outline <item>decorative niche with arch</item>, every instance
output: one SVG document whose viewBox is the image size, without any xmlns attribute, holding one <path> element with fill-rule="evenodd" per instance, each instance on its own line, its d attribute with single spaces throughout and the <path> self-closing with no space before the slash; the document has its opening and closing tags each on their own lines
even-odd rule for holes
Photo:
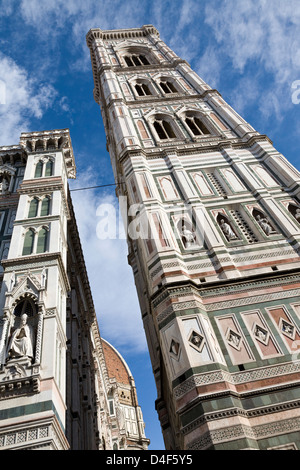
<svg viewBox="0 0 300 470">
<path fill-rule="evenodd" d="M 216 215 L 216 220 L 220 228 L 228 242 L 231 242 L 240 240 L 240 236 L 239 236 L 237 231 L 231 222 L 228 216 L 222 211 L 218 211 Z"/>
<path fill-rule="evenodd" d="M 0 356 L 1 360 L 0 383 L 8 384 L 9 382 L 18 380 L 16 387 L 17 391 L 11 386 L 9 389 L 14 394 L 23 393 L 24 387 L 27 392 L 30 385 L 32 392 L 39 392 L 39 379 L 28 381 L 30 377 L 36 375 L 39 371 L 39 367 L 41 359 L 41 354 L 44 308 L 44 293 L 46 281 L 46 270 L 44 267 L 39 274 L 34 275 L 29 272 L 16 275 L 15 272 L 11 273 L 10 278 L 7 283 L 8 290 L 6 294 L 6 301 L 4 309 L 2 334 L 0 344 Z M 0 392 L 7 392 L 6 387 L 1 387 Z"/>
<path fill-rule="evenodd" d="M 191 222 L 184 217 L 182 217 L 175 221 L 175 222 L 177 230 L 178 233 L 183 246 L 186 250 L 190 249 L 194 249 L 198 248 L 199 250 L 199 245 L 197 239 L 195 231 Z"/>
<path fill-rule="evenodd" d="M 290 213 L 294 218 L 300 225 L 300 206 L 295 203 L 289 203 L 287 207 L 288 207 L 288 210 Z"/>
<path fill-rule="evenodd" d="M 26 358 L 31 362 L 35 362 L 36 342 L 36 333 L 38 320 L 38 308 L 36 303 L 37 299 L 34 295 L 27 292 L 16 299 L 12 305 L 13 309 L 9 339 L 6 350 L 6 360 Z"/>
<path fill-rule="evenodd" d="M 263 211 L 255 207 L 255 208 L 252 209 L 252 215 L 257 223 L 260 227 L 266 236 L 277 234 L 277 232 L 275 228 Z"/>
<path fill-rule="evenodd" d="M 5 164 L 0 167 L 0 194 L 4 195 L 12 192 L 13 190 L 16 172 L 16 168 L 11 166 L 7 164 Z"/>
<path fill-rule="evenodd" d="M 167 175 L 158 178 L 159 186 L 162 192 L 163 196 L 166 201 L 179 199 L 179 195 L 175 187 L 172 177 Z"/>
</svg>

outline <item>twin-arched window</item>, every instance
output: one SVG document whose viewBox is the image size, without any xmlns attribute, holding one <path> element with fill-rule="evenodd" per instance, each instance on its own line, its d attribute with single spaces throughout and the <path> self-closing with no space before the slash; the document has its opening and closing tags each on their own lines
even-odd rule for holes
<svg viewBox="0 0 300 470">
<path fill-rule="evenodd" d="M 168 113 L 164 113 L 158 112 L 157 114 L 153 114 L 146 119 L 152 128 L 155 137 L 156 136 L 157 140 L 180 139 L 186 139 L 186 134 L 185 136 L 177 123 L 176 124 L 175 116 Z M 186 126 L 186 130 L 190 132 L 190 137 L 194 138 L 195 137 L 211 134 L 211 133 L 199 117 L 190 115 L 185 115 L 180 119 Z M 147 139 L 149 136 L 142 120 L 138 120 L 137 123 L 142 139 Z"/>
<path fill-rule="evenodd" d="M 50 206 L 51 200 L 50 196 L 46 196 L 42 199 L 40 199 L 36 197 L 32 199 L 29 206 L 28 217 L 29 218 L 31 218 L 39 216 L 45 216 L 49 215 L 50 211 Z"/>
<path fill-rule="evenodd" d="M 207 134 L 211 134 L 203 123 L 198 117 L 194 116 L 187 116 L 185 119 L 185 121 L 194 136 L 204 135 Z"/>
<path fill-rule="evenodd" d="M 173 93 L 178 93 L 178 91 L 172 82 L 167 80 L 163 80 L 161 81 L 160 82 L 160 86 L 164 92 L 164 93 L 168 94 Z"/>
<path fill-rule="evenodd" d="M 35 173 L 34 177 L 36 178 L 52 176 L 53 174 L 54 165 L 52 160 L 48 159 L 50 160 L 45 161 L 41 160 L 36 164 Z"/>
<path fill-rule="evenodd" d="M 163 119 L 155 119 L 153 123 L 153 125 L 158 135 L 158 136 L 161 140 L 173 138 L 177 138 L 171 124 L 167 120 Z"/>
<path fill-rule="evenodd" d="M 29 255 L 35 253 L 43 253 L 47 251 L 48 247 L 49 230 L 48 227 L 41 227 L 38 231 L 33 228 L 28 229 L 25 235 L 22 256 Z"/>
<path fill-rule="evenodd" d="M 168 139 L 172 139 L 177 137 L 176 132 L 175 134 L 174 124 L 171 119 L 166 118 L 162 117 L 157 117 L 152 121 L 155 130 L 159 138 L 159 139 L 163 140 Z M 187 116 L 183 119 L 187 125 L 193 136 L 200 136 L 210 134 L 210 132 L 199 118 L 194 116 Z"/>
<path fill-rule="evenodd" d="M 135 88 L 139 96 L 141 96 L 152 95 L 152 94 L 147 84 L 143 83 L 136 83 Z"/>
</svg>

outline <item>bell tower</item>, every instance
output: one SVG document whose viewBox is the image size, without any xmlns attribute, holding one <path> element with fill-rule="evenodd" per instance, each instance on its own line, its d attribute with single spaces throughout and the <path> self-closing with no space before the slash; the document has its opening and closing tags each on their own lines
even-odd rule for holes
<svg viewBox="0 0 300 470">
<path fill-rule="evenodd" d="M 95 83 L 94 98 L 100 106 L 119 198 L 127 198 L 129 262 L 133 270 L 158 394 L 156 405 L 167 449 L 205 450 L 210 449 L 300 449 L 300 391 L 299 374 L 300 316 L 300 174 L 275 148 L 267 136 L 259 133 L 225 102 L 220 93 L 207 84 L 162 41 L 155 27 L 148 25 L 134 29 L 111 30 L 91 29 L 87 35 Z"/>
</svg>

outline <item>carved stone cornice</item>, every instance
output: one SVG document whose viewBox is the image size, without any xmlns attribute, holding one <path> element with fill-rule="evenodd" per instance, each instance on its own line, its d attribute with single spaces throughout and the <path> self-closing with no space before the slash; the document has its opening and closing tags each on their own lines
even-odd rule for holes
<svg viewBox="0 0 300 470">
<path fill-rule="evenodd" d="M 141 155 L 148 159 L 166 158 L 170 152 L 170 147 L 172 147 L 172 152 L 178 156 L 190 156 L 205 153 L 213 153 L 217 150 L 221 151 L 229 146 L 233 149 L 238 149 L 251 148 L 256 142 L 267 141 L 271 143 L 270 139 L 265 135 L 258 134 L 256 135 L 252 135 L 248 140 L 235 137 L 234 138 L 214 137 L 201 141 L 188 143 L 186 142 L 166 142 L 165 148 L 155 146 L 147 148 L 140 147 L 136 147 L 132 149 L 126 148 L 120 153 L 119 160 L 120 163 L 124 163 L 129 158 Z"/>
<path fill-rule="evenodd" d="M 51 130 L 36 132 L 22 133 L 20 139 L 20 147 L 28 153 L 49 153 L 59 151 L 63 153 L 65 163 L 67 171 L 68 178 L 76 178 L 76 168 L 70 135 L 69 129 L 57 129 L 55 130 Z M 42 144 L 42 148 L 37 148 L 36 144 L 39 142 Z"/>
<path fill-rule="evenodd" d="M 159 33 L 157 29 L 152 25 L 145 25 L 140 28 L 121 29 L 107 30 L 102 30 L 99 28 L 92 29 L 87 33 L 86 38 L 87 45 L 90 49 L 94 41 L 101 40 L 108 40 L 131 39 L 143 37 L 154 34 L 155 36 L 159 37 Z"/>
<path fill-rule="evenodd" d="M 47 267 L 54 264 L 58 264 L 64 283 L 66 291 L 70 291 L 70 286 L 67 274 L 66 269 L 63 262 L 62 257 L 60 252 L 53 253 L 44 253 L 25 256 L 23 257 L 1 260 L 1 264 L 2 264 L 6 272 L 11 272 L 19 270 L 30 269 L 41 267 Z"/>
</svg>

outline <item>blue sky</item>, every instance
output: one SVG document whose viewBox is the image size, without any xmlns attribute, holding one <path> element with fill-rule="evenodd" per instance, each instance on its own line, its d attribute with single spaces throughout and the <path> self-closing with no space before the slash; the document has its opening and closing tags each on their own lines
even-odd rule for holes
<svg viewBox="0 0 300 470">
<path fill-rule="evenodd" d="M 222 95 L 255 129 L 269 137 L 280 152 L 299 169 L 300 111 L 300 0 L 110 0 L 51 0 L 44 2 L 37 0 L 0 0 L 0 145 L 18 144 L 20 132 L 65 128 L 69 127 L 77 166 L 77 181 L 70 184 L 72 188 L 114 183 L 99 109 L 93 99 L 93 81 L 89 53 L 84 39 L 90 28 L 110 29 L 140 27 L 145 24 L 152 24 L 159 30 L 161 38 L 181 57 L 188 61 L 194 70 L 211 86 L 218 89 Z M 104 203 L 117 204 L 113 188 L 73 192 L 74 206 L 102 336 L 118 348 L 127 361 L 136 381 L 138 396 L 144 415 L 147 436 L 151 439 L 151 449 L 163 449 L 163 443 L 154 404 L 156 393 L 131 270 L 127 264 L 127 249 L 125 240 L 98 240 L 97 225 L 99 221 L 99 205 Z"/>
</svg>

